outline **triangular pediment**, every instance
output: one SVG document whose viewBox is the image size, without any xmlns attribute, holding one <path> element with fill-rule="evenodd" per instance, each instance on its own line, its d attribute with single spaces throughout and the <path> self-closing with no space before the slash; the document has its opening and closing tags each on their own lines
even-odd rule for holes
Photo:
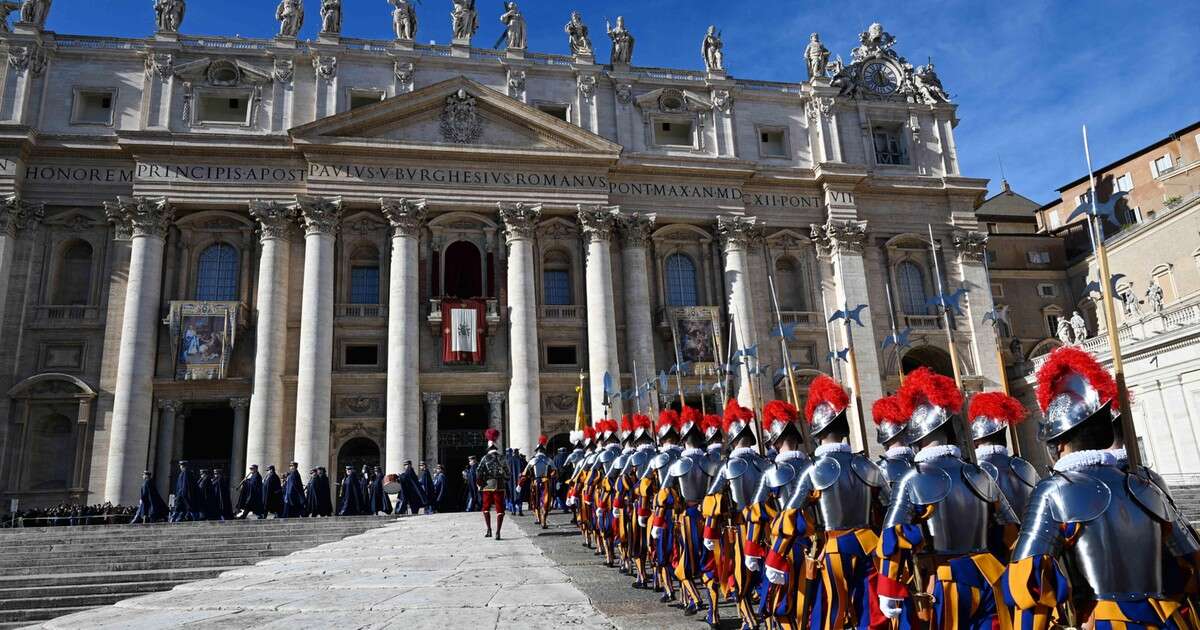
<svg viewBox="0 0 1200 630">
<path fill-rule="evenodd" d="M 536 109 L 497 91 L 460 76 L 376 103 L 338 114 L 292 129 L 290 133 L 297 144 L 343 147 L 347 149 L 371 147 L 376 150 L 411 150 L 415 148 L 438 151 L 508 152 L 588 155 L 615 159 L 620 154 L 620 146 L 602 137 Z"/>
</svg>

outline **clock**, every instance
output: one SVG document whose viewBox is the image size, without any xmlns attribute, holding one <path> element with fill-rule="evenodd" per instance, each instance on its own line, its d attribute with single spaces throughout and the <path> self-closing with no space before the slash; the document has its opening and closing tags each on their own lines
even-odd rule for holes
<svg viewBox="0 0 1200 630">
<path fill-rule="evenodd" d="M 890 95 L 897 91 L 899 82 L 897 73 L 891 65 L 884 62 L 877 61 L 866 64 L 862 71 L 862 82 L 865 88 L 875 94 L 883 96 Z"/>
</svg>

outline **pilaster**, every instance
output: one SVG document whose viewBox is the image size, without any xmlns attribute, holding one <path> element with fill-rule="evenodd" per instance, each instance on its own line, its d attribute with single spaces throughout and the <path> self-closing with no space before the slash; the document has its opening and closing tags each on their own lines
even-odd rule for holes
<svg viewBox="0 0 1200 630">
<path fill-rule="evenodd" d="M 984 389 L 999 389 L 1003 387 L 1002 363 L 1000 359 L 997 334 L 994 325 L 983 319 L 994 307 L 988 275 L 984 261 L 989 236 L 985 233 L 972 231 L 957 231 L 951 235 L 963 286 L 967 291 L 967 298 L 964 310 L 971 339 L 971 349 L 977 373 L 985 379 Z"/>
<path fill-rule="evenodd" d="M 653 318 L 649 279 L 651 274 L 648 255 L 651 234 L 656 224 L 656 215 L 633 212 L 624 212 L 619 215 L 617 223 L 622 244 L 622 271 L 623 275 L 626 354 L 629 369 L 634 379 L 633 386 L 637 387 L 656 373 L 655 342 L 653 335 Z M 642 411 L 652 418 L 657 418 L 658 406 L 656 396 L 646 396 L 641 399 Z"/>
</svg>

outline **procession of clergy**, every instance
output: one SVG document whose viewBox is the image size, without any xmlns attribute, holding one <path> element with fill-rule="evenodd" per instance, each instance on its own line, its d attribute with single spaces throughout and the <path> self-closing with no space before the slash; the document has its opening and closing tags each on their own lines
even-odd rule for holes
<svg viewBox="0 0 1200 630">
<path fill-rule="evenodd" d="M 744 629 L 936 628 L 940 630 L 999 628 L 1033 629 L 1078 627 L 1104 629 L 1200 628 L 1194 607 L 1200 554 L 1196 533 L 1176 508 L 1164 481 L 1147 467 L 1130 466 L 1124 450 L 1115 380 L 1093 357 L 1077 347 L 1056 349 L 1038 373 L 1037 399 L 1044 416 L 1039 433 L 1056 464 L 1044 479 L 1029 462 L 1009 453 L 1005 434 L 1027 414 L 1018 400 L 1001 393 L 975 394 L 963 418 L 963 395 L 951 379 L 921 368 L 906 375 L 898 394 L 875 402 L 872 412 L 885 453 L 876 463 L 849 448 L 848 395 L 836 381 L 823 375 L 811 383 L 803 419 L 794 405 L 777 400 L 764 404 L 761 416 L 731 400 L 720 417 L 688 408 L 662 411 L 654 424 L 644 415 L 601 421 L 570 436 L 576 450 L 558 467 L 540 445 L 523 473 L 538 521 L 545 527 L 557 478 L 568 483 L 568 500 L 585 545 L 634 579 L 632 587 L 660 591 L 662 602 L 676 602 L 688 616 L 705 610 L 711 627 L 719 624 L 718 603 L 733 600 Z M 488 536 L 492 531 L 488 504 L 503 514 L 503 486 L 483 489 Z M 959 440 L 973 441 L 974 453 L 960 451 Z M 500 466 L 501 456 L 493 446 L 487 455 Z"/>
</svg>

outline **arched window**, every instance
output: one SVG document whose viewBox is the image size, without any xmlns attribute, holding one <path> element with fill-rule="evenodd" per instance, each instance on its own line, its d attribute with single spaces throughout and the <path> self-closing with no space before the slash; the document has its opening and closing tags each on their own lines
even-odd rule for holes
<svg viewBox="0 0 1200 630">
<path fill-rule="evenodd" d="M 482 258 L 479 248 L 471 242 L 459 240 L 453 243 L 447 248 L 444 255 L 445 263 L 443 282 L 445 296 L 465 299 L 481 297 L 484 291 L 482 264 Z"/>
<path fill-rule="evenodd" d="M 923 315 L 928 314 L 927 299 L 922 271 L 918 265 L 910 261 L 902 261 L 896 267 L 896 282 L 899 294 L 900 305 L 904 313 L 911 315 Z"/>
<path fill-rule="evenodd" d="M 238 299 L 238 282 L 239 262 L 237 249 L 225 243 L 216 243 L 203 250 L 199 256 L 195 300 L 233 301 Z"/>
<path fill-rule="evenodd" d="M 364 245 L 355 249 L 351 257 L 349 302 L 353 304 L 378 304 L 380 300 L 380 280 L 379 253 L 377 249 L 370 245 Z"/>
<path fill-rule="evenodd" d="M 92 262 L 93 250 L 89 243 L 82 241 L 77 241 L 66 246 L 63 250 L 54 285 L 54 294 L 51 302 L 56 305 L 86 305 L 90 303 L 91 297 Z"/>
<path fill-rule="evenodd" d="M 572 305 L 571 270 L 569 256 L 561 250 L 552 250 L 546 254 L 543 263 L 543 300 L 546 305 Z"/>
<path fill-rule="evenodd" d="M 785 256 L 778 259 L 775 263 L 774 283 L 781 310 L 806 311 L 808 302 L 802 267 L 795 258 Z"/>
<path fill-rule="evenodd" d="M 677 253 L 668 256 L 665 262 L 666 288 L 666 301 L 669 306 L 698 306 L 698 297 L 695 265 L 691 258 L 683 254 Z"/>
</svg>

